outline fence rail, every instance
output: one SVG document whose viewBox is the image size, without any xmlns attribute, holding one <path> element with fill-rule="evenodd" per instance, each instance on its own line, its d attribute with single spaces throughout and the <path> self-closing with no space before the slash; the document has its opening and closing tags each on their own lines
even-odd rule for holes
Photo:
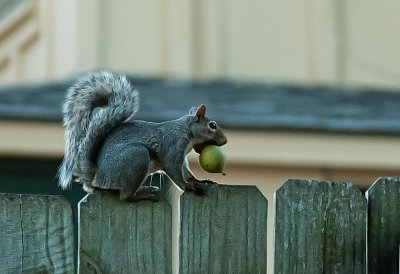
<svg viewBox="0 0 400 274">
<path fill-rule="evenodd" d="M 162 200 L 158 202 L 145 201 L 134 203 L 121 202 L 116 195 L 110 192 L 96 192 L 85 197 L 79 204 L 78 245 L 78 273 L 266 273 L 266 253 L 267 199 L 253 186 L 210 185 L 204 198 L 188 193 L 182 193 L 167 177 L 154 177 L 151 183 L 159 185 L 162 191 Z M 399 265 L 400 219 L 400 178 L 379 178 L 364 195 L 350 183 L 297 180 L 288 180 L 275 194 L 275 273 L 366 273 L 368 267 L 368 273 L 398 273 Z M 0 194 L 0 273 L 74 273 L 74 239 L 72 210 L 67 201 L 60 196 L 40 195 Z"/>
</svg>

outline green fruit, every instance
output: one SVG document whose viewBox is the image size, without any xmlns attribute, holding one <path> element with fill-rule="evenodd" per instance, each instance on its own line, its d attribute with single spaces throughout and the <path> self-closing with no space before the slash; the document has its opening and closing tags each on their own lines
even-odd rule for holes
<svg viewBox="0 0 400 274">
<path fill-rule="evenodd" d="M 212 173 L 223 173 L 223 170 L 226 158 L 221 148 L 221 147 L 214 145 L 207 145 L 202 151 L 199 157 L 199 162 L 202 168 L 206 171 Z"/>
</svg>

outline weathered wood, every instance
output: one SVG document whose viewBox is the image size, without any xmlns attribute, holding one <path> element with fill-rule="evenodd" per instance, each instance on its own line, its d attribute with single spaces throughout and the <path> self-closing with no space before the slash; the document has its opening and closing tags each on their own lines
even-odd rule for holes
<svg viewBox="0 0 400 274">
<path fill-rule="evenodd" d="M 368 201 L 368 273 L 399 273 L 399 254 L 400 232 L 400 178 L 380 178 L 370 187 L 366 193 Z"/>
<path fill-rule="evenodd" d="M 360 191 L 350 183 L 328 182 L 296 180 L 288 180 L 275 194 L 276 215 L 275 226 L 275 273 L 366 273 L 366 228 L 367 206 L 366 200 Z"/>
<path fill-rule="evenodd" d="M 35 195 L 5 194 L 0 194 L 0 273 L 74 273 L 73 242 L 73 224 L 71 207 L 65 199 L 59 196 Z"/>
<path fill-rule="evenodd" d="M 157 202 L 145 201 L 134 203 L 122 202 L 116 194 L 102 191 L 97 191 L 83 198 L 79 205 L 79 273 L 171 273 L 171 207 L 166 201 Z"/>
<path fill-rule="evenodd" d="M 266 273 L 266 236 L 267 214 L 267 200 L 255 186 L 244 186 L 210 185 L 207 192 L 207 196 L 201 197 L 185 192 L 180 199 L 181 220 L 180 247 L 180 273 Z"/>
<path fill-rule="evenodd" d="M 179 199 L 183 192 L 180 188 L 175 185 L 164 173 L 154 173 L 149 179 L 148 185 L 158 186 L 161 190 L 161 194 L 170 205 L 172 209 L 172 234 L 171 238 L 172 242 L 172 252 L 171 256 L 172 262 L 172 273 L 179 273 L 179 244 L 180 222 L 180 210 Z"/>
</svg>

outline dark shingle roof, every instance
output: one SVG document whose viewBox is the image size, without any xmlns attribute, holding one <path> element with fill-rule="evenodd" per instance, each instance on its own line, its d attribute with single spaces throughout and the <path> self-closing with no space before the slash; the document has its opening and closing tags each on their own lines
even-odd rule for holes
<svg viewBox="0 0 400 274">
<path fill-rule="evenodd" d="M 208 115 L 226 127 L 238 128 L 329 131 L 355 133 L 400 134 L 400 92 L 374 90 L 346 89 L 337 89 L 325 87 L 304 87 L 284 85 L 239 83 L 224 81 L 197 82 L 173 81 L 135 77 L 130 77 L 131 82 L 139 89 L 141 96 L 141 108 L 137 115 L 138 119 L 161 121 L 177 118 L 187 113 L 191 106 L 196 106 L 204 102 L 208 108 Z M 61 121 L 61 106 L 67 88 L 73 83 L 72 79 L 62 82 L 43 84 L 4 87 L 0 87 L 0 117 L 7 118 Z"/>
</svg>

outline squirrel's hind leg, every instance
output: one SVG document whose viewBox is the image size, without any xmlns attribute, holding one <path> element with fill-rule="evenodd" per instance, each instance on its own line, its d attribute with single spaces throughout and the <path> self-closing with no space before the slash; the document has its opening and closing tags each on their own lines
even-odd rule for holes
<svg viewBox="0 0 400 274">
<path fill-rule="evenodd" d="M 108 149 L 106 148 L 100 153 L 98 161 L 98 167 L 95 182 L 95 187 L 107 189 L 119 190 L 120 195 L 120 199 L 130 201 L 136 201 L 149 199 L 152 200 L 157 200 L 158 187 L 143 187 L 142 185 L 146 178 L 150 167 L 150 155 L 148 150 L 145 146 L 138 144 L 133 145 L 117 146 Z"/>
</svg>

